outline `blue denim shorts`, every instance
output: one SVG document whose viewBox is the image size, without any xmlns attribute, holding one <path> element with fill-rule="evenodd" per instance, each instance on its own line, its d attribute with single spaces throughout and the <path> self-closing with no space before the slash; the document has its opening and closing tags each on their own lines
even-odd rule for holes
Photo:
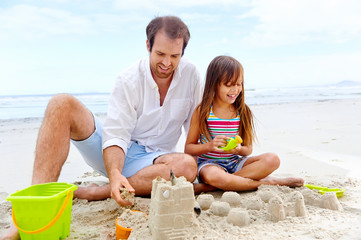
<svg viewBox="0 0 361 240">
<path fill-rule="evenodd" d="M 100 120 L 94 115 L 95 126 L 95 130 L 93 134 L 88 138 L 84 140 L 80 141 L 70 140 L 78 150 L 84 159 L 87 164 L 91 167 L 97 172 L 106 177 L 107 177 L 107 173 L 105 167 L 103 159 L 102 148 L 102 124 Z M 160 156 L 169 153 L 167 152 L 147 152 L 144 146 L 140 145 L 136 142 L 132 142 L 130 146 L 127 151 L 123 168 L 122 174 L 126 177 L 130 177 L 140 170 L 153 164 L 153 162 L 156 158 Z"/>
</svg>

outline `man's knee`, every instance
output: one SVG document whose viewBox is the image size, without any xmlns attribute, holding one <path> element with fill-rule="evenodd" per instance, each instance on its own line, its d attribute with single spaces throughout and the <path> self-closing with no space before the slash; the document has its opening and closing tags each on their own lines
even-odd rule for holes
<svg viewBox="0 0 361 240">
<path fill-rule="evenodd" d="M 183 175 L 189 182 L 193 182 L 196 179 L 198 167 L 197 168 L 197 164 L 195 160 L 192 156 L 187 154 L 183 154 L 183 162 L 185 167 L 184 171 L 184 175 Z"/>
<path fill-rule="evenodd" d="M 77 100 L 73 96 L 69 94 L 64 93 L 62 94 L 58 94 L 54 96 L 50 99 L 47 107 L 46 112 L 52 115 L 53 116 L 57 114 L 61 114 L 63 116 L 70 112 L 74 105 Z"/>
<path fill-rule="evenodd" d="M 163 157 L 158 158 L 155 164 L 160 163 L 164 163 L 169 164 L 170 167 L 174 173 L 176 177 L 184 176 L 187 180 L 188 181 L 193 182 L 195 179 L 197 175 L 197 164 L 195 159 L 190 155 L 182 153 L 171 153 L 173 154 L 168 154 L 161 156 Z"/>
</svg>

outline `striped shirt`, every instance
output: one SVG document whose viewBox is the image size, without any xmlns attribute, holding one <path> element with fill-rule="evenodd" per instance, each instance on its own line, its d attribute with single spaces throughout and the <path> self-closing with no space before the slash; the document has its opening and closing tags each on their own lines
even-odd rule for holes
<svg viewBox="0 0 361 240">
<path fill-rule="evenodd" d="M 239 131 L 240 117 L 239 113 L 236 118 L 230 119 L 222 119 L 215 116 L 211 108 L 209 116 L 207 120 L 208 128 L 213 140 L 217 135 L 224 135 L 228 137 L 235 137 Z M 217 152 L 209 152 L 198 157 L 198 164 L 205 162 L 205 161 L 210 162 L 214 162 L 221 163 L 226 165 L 231 164 L 239 160 L 239 156 L 234 154 L 229 154 Z M 200 140 L 201 144 L 208 142 L 204 135 L 200 135 Z"/>
</svg>

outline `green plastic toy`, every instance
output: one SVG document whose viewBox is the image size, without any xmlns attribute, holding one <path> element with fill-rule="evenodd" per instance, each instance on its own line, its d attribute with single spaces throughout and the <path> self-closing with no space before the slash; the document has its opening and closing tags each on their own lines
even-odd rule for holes
<svg viewBox="0 0 361 240">
<path fill-rule="evenodd" d="M 218 147 L 221 149 L 226 150 L 230 150 L 236 148 L 238 143 L 242 143 L 243 141 L 241 137 L 237 135 L 238 136 L 233 137 L 229 137 L 227 140 L 227 145 L 224 147 Z"/>
<path fill-rule="evenodd" d="M 334 188 L 328 188 L 326 187 L 313 185 L 309 184 L 305 184 L 304 186 L 310 189 L 314 189 L 318 190 L 319 193 L 323 195 L 324 193 L 329 192 L 335 192 L 337 197 L 342 197 L 344 192 L 346 191 L 344 189 Z"/>
</svg>

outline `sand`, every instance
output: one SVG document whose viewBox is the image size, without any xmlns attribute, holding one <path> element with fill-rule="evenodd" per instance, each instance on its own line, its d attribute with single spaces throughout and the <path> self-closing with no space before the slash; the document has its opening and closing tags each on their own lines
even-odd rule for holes
<svg viewBox="0 0 361 240">
<path fill-rule="evenodd" d="M 262 186 L 256 191 L 235 193 L 231 192 L 216 191 L 195 197 L 199 202 L 203 212 L 195 219 L 193 225 L 188 231 L 188 239 L 360 239 L 361 229 L 361 152 L 358 142 L 361 135 L 361 99 L 349 99 L 347 100 L 261 105 L 251 106 L 256 118 L 258 141 L 254 147 L 254 154 L 265 152 L 277 152 L 281 159 L 281 167 L 272 175 L 277 177 L 296 176 L 304 177 L 306 183 L 336 188 L 342 188 L 346 190 L 343 196 L 338 198 L 331 194 L 321 195 L 304 187 L 294 189 L 276 186 Z M 8 229 L 11 221 L 11 205 L 5 199 L 8 194 L 26 187 L 30 184 L 36 138 L 41 119 L 20 119 L 22 120 L 0 121 L 0 237 Z M 103 201 L 89 202 L 84 200 L 74 199 L 72 212 L 71 233 L 67 239 L 115 239 L 115 221 L 119 216 L 124 221 L 128 220 L 133 229 L 129 239 L 152 239 L 147 218 L 140 214 L 130 214 L 127 207 L 120 207 L 112 198 Z M 82 160 L 75 148 L 71 147 L 69 157 L 58 180 L 77 184 L 104 183 L 108 180 L 96 174 Z M 151 198 L 135 197 L 135 204 L 131 208 L 149 214 Z M 184 136 L 176 146 L 179 151 L 183 151 Z M 227 203 L 229 207 L 223 207 Z M 226 215 L 223 211 L 228 211 Z"/>
</svg>

